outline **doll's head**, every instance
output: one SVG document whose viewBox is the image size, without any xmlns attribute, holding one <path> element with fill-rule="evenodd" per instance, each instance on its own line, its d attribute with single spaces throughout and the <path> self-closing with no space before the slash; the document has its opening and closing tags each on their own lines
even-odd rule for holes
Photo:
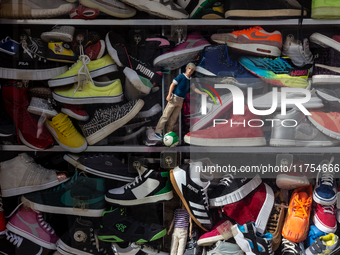
<svg viewBox="0 0 340 255">
<path fill-rule="evenodd" d="M 190 62 L 190 63 L 187 64 L 185 73 L 187 77 L 191 77 L 191 76 L 194 72 L 196 68 L 196 65 L 195 64 Z"/>
</svg>

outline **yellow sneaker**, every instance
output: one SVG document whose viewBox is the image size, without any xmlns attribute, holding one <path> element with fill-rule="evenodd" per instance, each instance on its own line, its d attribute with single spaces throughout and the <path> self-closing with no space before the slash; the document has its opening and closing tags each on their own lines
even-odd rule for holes
<svg viewBox="0 0 340 255">
<path fill-rule="evenodd" d="M 116 80 L 104 82 L 96 82 L 95 80 L 93 85 L 91 81 L 88 81 L 84 86 L 78 86 L 78 83 L 75 83 L 74 86 L 66 86 L 55 88 L 52 94 L 54 99 L 59 102 L 69 104 L 83 104 L 106 103 L 117 103 L 123 101 L 123 91 L 120 79 L 116 79 Z"/>
<path fill-rule="evenodd" d="M 62 62 L 70 63 L 74 63 L 78 60 L 78 56 L 74 53 L 68 44 L 61 42 L 49 42 L 47 51 L 46 55 L 46 59 L 51 61 Z"/>
<path fill-rule="evenodd" d="M 45 119 L 45 125 L 50 132 L 61 147 L 70 152 L 79 153 L 83 151 L 87 148 L 87 143 L 84 137 L 76 130 L 68 116 L 62 113 L 60 113 L 51 120 Z"/>
<path fill-rule="evenodd" d="M 108 54 L 103 57 L 97 60 L 90 61 L 87 65 L 87 67 L 89 71 L 92 78 L 93 78 L 113 72 L 118 71 L 117 65 L 115 63 L 110 56 Z M 49 88 L 50 87 L 52 87 L 72 84 L 78 82 L 78 71 L 82 68 L 83 64 L 83 61 L 77 61 L 75 64 L 70 67 L 68 71 L 67 71 L 63 74 L 56 77 L 48 81 Z"/>
</svg>

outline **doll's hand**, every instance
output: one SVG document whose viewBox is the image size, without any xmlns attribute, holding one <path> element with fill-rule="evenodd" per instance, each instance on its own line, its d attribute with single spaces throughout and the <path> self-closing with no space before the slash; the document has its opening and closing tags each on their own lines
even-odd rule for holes
<svg viewBox="0 0 340 255">
<path fill-rule="evenodd" d="M 166 98 L 167 101 L 169 102 L 171 99 L 171 95 L 168 95 Z"/>
</svg>

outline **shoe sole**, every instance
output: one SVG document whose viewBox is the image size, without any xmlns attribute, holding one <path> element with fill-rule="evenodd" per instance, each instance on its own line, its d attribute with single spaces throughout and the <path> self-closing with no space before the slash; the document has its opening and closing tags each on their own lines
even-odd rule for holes
<svg viewBox="0 0 340 255">
<path fill-rule="evenodd" d="M 142 127 L 137 131 L 131 134 L 125 136 L 115 137 L 109 137 L 109 144 L 114 144 L 118 142 L 122 142 L 132 140 L 132 139 L 137 137 L 139 135 L 143 133 L 144 134 L 146 130 L 146 126 Z M 136 146 L 138 143 L 137 141 Z M 128 144 L 130 144 L 129 142 Z"/>
<path fill-rule="evenodd" d="M 322 75 L 313 75 L 312 78 L 312 84 L 315 85 L 328 85 L 339 84 L 340 74 L 338 75 L 326 75 L 320 74 Z M 315 64 L 315 66 L 318 66 L 318 64 Z"/>
<path fill-rule="evenodd" d="M 39 70 L 39 69 L 34 70 L 32 69 L 20 69 L 6 68 L 0 67 L 0 78 L 5 79 L 26 80 L 48 80 L 58 76 L 66 72 L 67 70 L 67 66 L 62 66 L 64 67 L 60 67 L 48 69 Z"/>
<path fill-rule="evenodd" d="M 206 44 L 198 47 L 192 48 L 191 48 L 175 52 L 171 52 L 163 54 L 155 58 L 153 62 L 154 66 L 158 66 L 166 68 L 173 70 L 177 69 L 191 61 L 195 61 L 199 52 L 205 48 L 205 47 L 210 45 L 211 44 Z"/>
<path fill-rule="evenodd" d="M 337 225 L 336 223 L 334 227 L 332 227 L 328 226 L 323 223 L 322 222 L 319 218 L 315 212 L 315 214 L 313 218 L 314 225 L 321 231 L 325 233 L 335 233 L 337 229 Z"/>
<path fill-rule="evenodd" d="M 90 146 L 98 142 L 106 137 L 119 128 L 124 125 L 137 115 L 138 113 L 142 108 L 144 104 L 144 100 L 139 99 L 131 111 L 120 119 L 102 128 L 93 134 L 85 138 Z"/>
<path fill-rule="evenodd" d="M 208 246 L 212 245 L 217 242 L 219 241 L 226 240 L 222 235 L 216 235 L 218 236 L 208 237 L 210 238 L 199 239 L 197 242 L 198 245 L 201 246 Z M 232 234 L 231 237 L 233 237 Z"/>
<path fill-rule="evenodd" d="M 45 117 L 50 119 L 51 118 L 55 117 L 58 113 L 57 112 L 49 111 L 51 110 L 42 109 L 38 107 L 29 106 L 27 109 L 27 111 L 33 114 Z"/>
<path fill-rule="evenodd" d="M 123 71 L 123 72 L 127 78 L 136 89 L 141 92 L 145 94 L 149 94 L 152 88 L 145 85 L 144 84 L 139 77 L 136 71 L 132 70 L 131 68 L 125 67 Z"/>
<path fill-rule="evenodd" d="M 59 239 L 56 244 L 56 250 L 62 254 L 71 255 L 90 255 L 94 254 L 92 252 L 90 253 L 82 251 L 78 249 L 73 248 L 67 245 L 60 239 Z"/>
<path fill-rule="evenodd" d="M 189 144 L 191 145 L 202 146 L 221 146 L 228 147 L 232 146 L 237 147 L 243 147 L 260 146 L 264 146 L 266 145 L 266 141 L 264 137 L 244 138 L 218 138 L 214 139 L 206 138 L 200 138 L 192 137 L 185 135 L 184 137 L 184 141 Z"/>
<path fill-rule="evenodd" d="M 340 51 L 340 43 L 322 34 L 318 33 L 313 33 L 310 37 L 310 41 L 319 45 L 325 48 L 331 47 L 332 48 L 338 51 Z"/>
<path fill-rule="evenodd" d="M 323 6 L 321 7 L 312 7 L 311 14 L 311 18 L 316 19 L 339 19 L 340 17 L 340 7 L 330 6 Z"/>
<path fill-rule="evenodd" d="M 110 203 L 122 206 L 129 206 L 145 204 L 153 204 L 157 203 L 170 201 L 173 197 L 173 192 L 171 191 L 163 194 L 157 195 L 134 200 L 119 200 L 110 198 L 106 196 L 105 195 L 105 200 Z"/>
<path fill-rule="evenodd" d="M 171 10 L 160 3 L 155 1 L 143 0 L 121 0 L 121 2 L 125 3 L 137 9 L 138 10 L 143 11 L 156 16 L 168 19 L 185 19 L 190 15 L 186 15 L 180 12 L 175 11 Z"/>
<path fill-rule="evenodd" d="M 50 79 L 48 82 L 49 87 L 61 86 L 76 83 L 78 82 L 78 74 L 70 76 L 56 79 L 48 78 Z M 109 65 L 98 69 L 92 70 L 89 72 L 91 77 L 93 78 L 110 73 L 118 71 L 117 65 L 115 64 L 111 64 Z M 66 69 L 65 71 L 58 75 L 54 76 L 55 77 L 56 77 L 66 72 L 68 70 Z"/>
<path fill-rule="evenodd" d="M 288 176 L 284 174 L 278 174 L 276 180 L 276 185 L 281 189 L 289 190 L 294 189 L 301 187 L 306 186 L 310 184 L 308 178 L 305 176 L 300 177 L 294 176 Z M 293 178 L 293 182 L 292 180 Z"/>
<path fill-rule="evenodd" d="M 119 94 L 120 95 L 108 96 L 103 96 L 75 97 L 71 97 L 63 96 L 58 94 L 53 91 L 52 94 L 53 98 L 57 101 L 62 103 L 75 105 L 94 104 L 107 103 L 109 104 L 114 103 L 118 103 L 122 101 L 123 93 Z"/>
<path fill-rule="evenodd" d="M 227 41 L 227 45 L 234 50 L 241 51 L 239 52 L 249 53 L 252 55 L 256 55 L 262 57 L 277 57 L 281 56 L 281 50 L 276 46 L 268 45 L 257 43 L 251 43 L 253 42 L 243 44 Z"/>
<path fill-rule="evenodd" d="M 270 141 L 270 146 L 277 147 L 284 147 L 288 146 L 299 147 L 325 147 L 332 146 L 336 145 L 340 143 L 340 141 L 300 141 L 288 139 L 275 139 L 271 138 Z"/>
<path fill-rule="evenodd" d="M 257 229 L 257 231 L 261 233 L 262 234 L 264 234 L 267 224 L 271 211 L 272 210 L 268 210 L 268 208 L 272 208 L 274 204 L 274 199 L 275 199 L 273 191 L 271 187 L 265 183 L 264 184 L 266 188 L 266 198 L 258 215 L 256 220 L 255 225 Z"/>
<path fill-rule="evenodd" d="M 73 36 L 70 34 L 59 32 L 45 32 L 41 34 L 41 38 L 44 42 L 48 42 L 52 41 L 57 42 L 55 41 L 68 42 L 72 42 L 73 40 Z"/>
<path fill-rule="evenodd" d="M 54 250 L 56 250 L 56 245 L 53 243 L 51 243 L 39 238 L 35 235 L 24 230 L 14 225 L 10 222 L 8 222 L 6 226 L 6 228 L 10 231 L 31 241 L 47 249 Z M 25 222 L 24 224 L 26 224 Z"/>
<path fill-rule="evenodd" d="M 106 35 L 105 39 L 106 49 L 107 49 L 109 54 L 116 64 L 120 67 L 124 67 L 124 66 L 121 62 L 118 56 L 118 53 L 116 49 L 112 47 L 111 42 L 110 44 L 109 33 L 110 33 L 109 31 Z"/>
<path fill-rule="evenodd" d="M 205 9 L 211 8 L 211 6 L 218 0 L 199 0 L 199 2 L 195 8 L 190 14 L 190 18 L 193 19 L 200 18 L 200 17 L 202 13 Z"/>
<path fill-rule="evenodd" d="M 318 90 L 316 90 L 316 94 L 323 100 L 328 102 L 333 105 L 339 108 L 340 106 L 340 98 L 338 98 L 323 92 Z"/>
<path fill-rule="evenodd" d="M 262 180 L 258 174 L 254 178 L 245 185 L 236 190 L 231 193 L 218 197 L 211 199 L 209 199 L 209 203 L 211 207 L 217 207 L 226 205 L 231 204 L 237 202 L 245 197 L 255 189 L 262 183 Z"/>
<path fill-rule="evenodd" d="M 57 8 L 53 9 L 33 9 L 27 5 L 19 4 L 20 1 L 13 1 L 13 3 L 9 4 L 1 4 L 0 17 L 5 18 L 24 19 L 28 19 L 51 18 L 64 15 L 68 15 L 71 10 L 76 7 L 76 5 L 71 3 L 66 3 L 61 5 Z"/>
<path fill-rule="evenodd" d="M 318 122 L 313 119 L 308 115 L 307 116 L 308 118 L 311 123 L 319 130 L 326 135 L 335 139 L 340 140 L 340 133 L 335 132 L 326 128 L 318 123 Z"/>
<path fill-rule="evenodd" d="M 80 4 L 81 4 L 87 7 L 97 9 L 111 16 L 119 18 L 128 18 L 133 17 L 136 13 L 136 11 L 126 14 L 113 11 L 110 10 L 106 7 L 89 0 L 79 0 Z"/>
<path fill-rule="evenodd" d="M 89 118 L 89 116 L 83 116 L 75 114 L 74 112 L 66 108 L 61 108 L 61 112 L 77 120 L 83 121 L 87 121 Z"/>
<path fill-rule="evenodd" d="M 110 179 L 122 181 L 127 182 L 131 182 L 135 179 L 132 177 L 125 177 L 120 175 L 116 175 L 103 172 L 91 168 L 81 164 L 80 161 L 79 163 L 75 157 L 76 156 L 77 158 L 77 155 L 71 155 L 65 154 L 63 158 L 66 161 L 72 165 L 76 168 L 98 176 Z"/>
<path fill-rule="evenodd" d="M 20 141 L 27 146 L 33 149 L 38 150 L 45 150 L 46 148 L 41 147 L 37 147 L 33 145 L 26 141 L 20 130 L 18 128 L 18 133 Z M 53 145 L 52 143 L 51 146 Z"/>
<path fill-rule="evenodd" d="M 319 204 L 324 205 L 334 205 L 334 203 L 335 203 L 337 199 L 337 195 L 335 194 L 332 198 L 328 199 L 323 198 L 317 195 L 317 194 L 314 189 L 313 194 L 313 201 Z"/>
<path fill-rule="evenodd" d="M 297 9 L 291 9 L 277 10 L 274 9 L 270 10 L 229 10 L 225 12 L 225 18 L 241 17 L 246 18 L 265 18 L 278 17 L 276 18 L 283 17 L 300 17 L 301 15 L 301 10 Z M 304 16 L 306 16 L 308 12 L 304 11 Z"/>
<path fill-rule="evenodd" d="M 144 118 L 151 117 L 162 111 L 162 110 L 161 106 L 158 103 L 153 106 L 153 107 L 146 111 L 140 112 L 134 117 L 136 118 Z"/>
</svg>

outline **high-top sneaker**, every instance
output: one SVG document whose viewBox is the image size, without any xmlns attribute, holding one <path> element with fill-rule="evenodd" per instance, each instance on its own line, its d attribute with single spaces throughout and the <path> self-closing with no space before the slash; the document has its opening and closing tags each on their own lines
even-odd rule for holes
<svg viewBox="0 0 340 255">
<path fill-rule="evenodd" d="M 27 110 L 29 103 L 27 96 L 27 88 L 20 82 L 10 81 L 2 86 L 2 92 L 4 103 L 5 108 L 7 112 L 12 118 L 16 124 L 18 138 L 21 142 L 30 147 L 37 150 L 42 150 L 48 147 L 53 145 L 53 139 L 51 135 L 37 116 L 30 114 Z"/>
<path fill-rule="evenodd" d="M 7 223 L 5 219 L 2 200 L 1 192 L 0 195 L 0 236 L 4 234 L 5 234 L 6 230 L 6 225 Z"/>
<path fill-rule="evenodd" d="M 83 254 L 104 255 L 109 254 L 105 248 L 105 245 L 99 241 L 97 235 L 96 230 L 99 226 L 96 222 L 92 220 L 88 220 L 77 218 L 72 226 L 67 233 L 66 233 L 58 240 L 57 244 L 57 251 L 63 254 Z"/>
<path fill-rule="evenodd" d="M 336 204 L 330 205 L 323 205 L 316 203 L 314 203 L 313 208 L 313 212 L 314 216 L 313 217 L 313 221 L 316 227 L 323 232 L 328 233 L 335 233 L 337 229 L 337 224 L 335 212 L 336 212 L 335 205 Z"/>
<path fill-rule="evenodd" d="M 109 190 L 106 194 L 105 199 L 109 203 L 127 206 L 168 201 L 173 198 L 173 193 L 171 188 L 171 184 L 169 178 L 169 172 L 157 172 L 151 169 L 148 169 L 142 166 L 140 170 L 140 175 L 136 177 L 134 181 L 125 185 L 121 187 Z"/>
<path fill-rule="evenodd" d="M 283 45 L 282 54 L 289 57 L 295 66 L 301 67 L 305 65 L 308 65 L 313 64 L 313 59 L 314 59 L 313 55 L 310 50 L 308 38 L 304 38 L 302 43 L 301 41 L 294 38 L 294 35 L 290 34 L 288 35 L 287 35 L 286 39 Z"/>
<path fill-rule="evenodd" d="M 14 121 L 10 117 L 5 111 L 1 100 L 0 111 L 0 137 L 8 137 L 16 134 L 16 127 Z"/>
<path fill-rule="evenodd" d="M 56 248 L 55 244 L 57 241 L 59 239 L 50 225 L 44 221 L 42 213 L 38 211 L 35 211 L 27 207 L 22 206 L 10 220 L 7 225 L 7 229 L 12 232 L 21 236 L 45 248 L 55 250 Z"/>
<path fill-rule="evenodd" d="M 51 31 L 45 32 L 42 33 L 40 37 L 44 42 L 57 41 L 68 42 L 72 42 L 75 29 L 75 27 L 71 26 L 54 26 Z"/>
<path fill-rule="evenodd" d="M 211 229 L 212 225 L 210 213 L 209 208 L 209 202 L 208 197 L 207 190 L 211 182 L 202 182 L 200 178 L 200 170 L 202 167 L 202 162 L 197 161 L 189 164 L 185 164 L 178 166 L 174 169 L 170 171 L 170 176 L 171 182 L 176 192 L 181 199 L 184 205 L 190 214 L 192 218 L 198 226 L 207 231 Z"/>
<path fill-rule="evenodd" d="M 49 42 L 48 44 L 48 48 L 46 54 L 46 59 L 52 61 L 70 63 L 75 63 L 78 59 L 78 55 L 75 54 L 72 50 L 69 44 L 62 42 L 58 41 L 60 42 Z"/>
</svg>

